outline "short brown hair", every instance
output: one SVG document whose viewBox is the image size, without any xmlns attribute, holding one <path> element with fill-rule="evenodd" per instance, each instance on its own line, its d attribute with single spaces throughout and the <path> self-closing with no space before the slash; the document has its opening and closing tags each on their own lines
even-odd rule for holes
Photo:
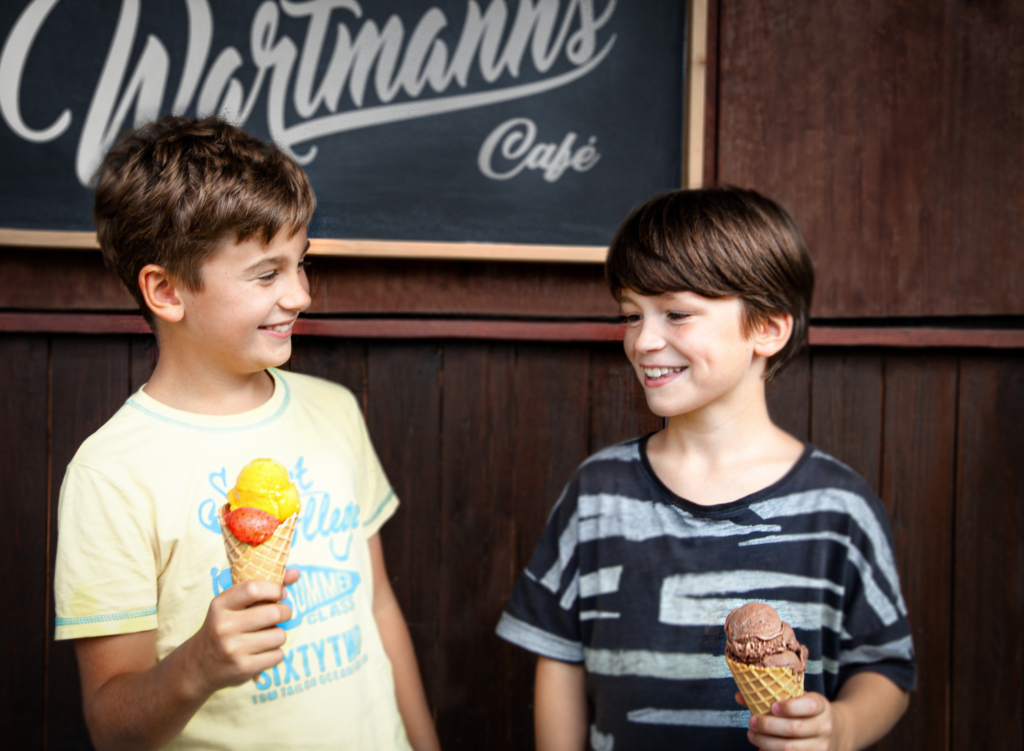
<svg viewBox="0 0 1024 751">
<path fill-rule="evenodd" d="M 151 323 L 153 318 L 140 292 L 138 274 L 145 265 L 155 262 L 191 291 L 203 289 L 202 266 L 222 240 L 233 235 L 238 243 L 257 236 L 267 243 L 283 228 L 293 235 L 309 224 L 316 200 L 305 172 L 275 145 L 264 142 L 215 117 L 200 120 L 169 116 L 125 134 L 107 153 L 95 177 L 94 223 L 105 262 L 117 273 Z"/>
<path fill-rule="evenodd" d="M 708 298 L 738 297 L 744 302 L 744 334 L 775 312 L 793 315 L 793 330 L 787 345 L 767 361 L 764 377 L 770 381 L 805 344 L 814 283 L 814 269 L 803 236 L 790 214 L 776 203 L 754 191 L 727 187 L 698 190 L 680 190 L 656 196 L 634 208 L 615 232 L 606 261 L 606 279 L 616 299 L 627 289 L 649 296 L 688 290 Z"/>
</svg>

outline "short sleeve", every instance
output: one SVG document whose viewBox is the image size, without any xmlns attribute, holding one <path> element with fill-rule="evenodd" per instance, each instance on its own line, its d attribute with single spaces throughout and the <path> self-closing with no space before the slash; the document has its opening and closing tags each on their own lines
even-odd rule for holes
<svg viewBox="0 0 1024 751">
<path fill-rule="evenodd" d="M 55 573 L 56 640 L 140 632 L 157 628 L 157 558 L 154 520 L 145 507 L 100 472 L 72 463 L 68 468 L 61 488 L 58 516 L 58 542 Z"/>
<path fill-rule="evenodd" d="M 876 496 L 863 497 L 863 507 L 854 509 L 844 591 L 843 630 L 840 645 L 838 686 L 856 673 L 868 671 L 883 674 L 904 690 L 916 689 L 916 670 L 912 640 L 905 603 L 901 591 L 897 570 L 892 536 L 882 503 Z"/>
<path fill-rule="evenodd" d="M 399 501 L 381 465 L 369 435 L 367 427 L 354 396 L 346 390 L 348 401 L 346 407 L 349 412 L 356 450 L 357 471 L 359 478 L 359 500 L 361 525 L 367 539 L 372 537 L 397 510 Z"/>
<path fill-rule="evenodd" d="M 579 522 L 577 497 L 578 485 L 575 478 L 566 488 L 550 515 L 544 531 L 529 564 L 517 581 L 510 599 L 496 629 L 498 636 L 531 652 L 563 662 L 581 663 L 584 657 L 579 622 L 579 562 L 578 558 Z"/>
</svg>

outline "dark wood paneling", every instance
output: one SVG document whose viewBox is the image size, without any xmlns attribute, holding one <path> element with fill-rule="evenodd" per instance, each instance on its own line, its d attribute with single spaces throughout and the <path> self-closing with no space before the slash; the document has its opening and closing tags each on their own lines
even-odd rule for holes
<svg viewBox="0 0 1024 751">
<path fill-rule="evenodd" d="M 360 402 L 365 415 L 367 408 L 367 370 L 366 343 L 332 340 L 310 337 L 295 337 L 293 341 L 293 349 L 290 366 L 294 371 L 316 376 L 333 381 L 349 388 Z"/>
<path fill-rule="evenodd" d="M 794 358 L 782 372 L 766 385 L 766 396 L 769 413 L 773 422 L 802 441 L 809 441 L 811 432 L 809 399 L 811 374 L 809 353 L 805 350 Z"/>
<path fill-rule="evenodd" d="M 822 3 L 781 0 L 721 0 L 717 108 L 719 181 L 758 189 L 789 207 L 806 234 L 819 273 L 814 314 L 823 317 L 1024 314 L 1024 264 L 1020 263 L 1018 238 L 1024 234 L 1024 141 L 1019 136 L 1024 130 L 1024 4 L 911 1 L 907 2 Z"/>
<path fill-rule="evenodd" d="M 1024 463 L 1020 454 L 1024 439 L 1024 357 L 1017 354 L 965 359 L 961 366 L 959 397 L 955 551 L 956 573 L 954 580 L 952 678 L 952 747 L 956 749 L 1019 749 L 1024 747 L 1024 533 Z"/>
<path fill-rule="evenodd" d="M 515 353 L 510 347 L 448 344 L 444 354 L 445 398 L 442 413 L 442 552 L 438 574 L 441 584 L 438 645 L 443 658 L 437 665 L 436 690 L 437 726 L 445 749 L 530 748 L 531 742 L 514 747 L 505 742 L 510 720 L 527 733 L 533 719 L 520 707 L 514 707 L 507 666 L 512 663 L 517 676 L 529 671 L 531 662 L 523 651 L 499 641 L 492 632 L 516 572 L 513 550 L 516 531 L 513 501 L 508 483 L 515 466 L 512 459 L 514 439 L 508 423 L 515 410 L 514 377 Z"/>
<path fill-rule="evenodd" d="M 861 474 L 875 492 L 879 493 L 881 485 L 880 464 L 882 439 L 883 377 L 881 354 L 877 351 L 841 351 L 816 349 L 812 355 L 813 373 L 811 411 L 811 440 L 815 445 L 839 459 Z"/>
<path fill-rule="evenodd" d="M 129 393 L 134 393 L 148 382 L 155 368 L 159 352 L 155 337 L 151 335 L 137 335 L 131 337 L 129 341 L 130 353 Z"/>
<path fill-rule="evenodd" d="M 58 537 L 56 528 L 58 493 L 67 466 L 80 444 L 106 422 L 129 396 L 130 350 L 128 337 L 54 337 L 52 341 L 52 428 L 51 519 L 50 558 L 52 571 Z M 48 629 L 50 650 L 47 667 L 47 749 L 91 749 L 82 714 L 78 669 L 72 641 L 53 642 L 53 621 L 51 617 Z"/>
<path fill-rule="evenodd" d="M 586 456 L 588 439 L 588 356 L 585 348 L 524 345 L 517 348 L 450 344 L 445 347 L 444 454 L 440 645 L 445 659 L 439 667 L 438 726 L 445 748 L 531 748 L 533 656 L 498 639 L 492 632 L 515 581 L 533 551 L 548 511 L 574 468 Z"/>
<path fill-rule="evenodd" d="M 953 356 L 934 355 L 926 359 L 904 353 L 885 356 L 884 444 L 881 495 L 886 505 L 894 537 L 897 562 L 913 635 L 918 668 L 918 686 L 907 715 L 878 748 L 891 749 L 927 748 L 939 751 L 949 748 L 949 708 L 950 644 L 953 568 L 953 525 L 956 412 L 949 407 L 956 402 L 958 363 Z"/>
<path fill-rule="evenodd" d="M 401 503 L 398 512 L 383 528 L 381 534 L 389 578 L 409 627 L 430 705 L 435 706 L 433 687 L 437 660 L 437 610 L 440 584 L 437 566 L 440 558 L 441 508 L 441 351 L 437 343 L 415 343 L 402 346 L 374 345 L 369 346 L 367 368 L 369 386 L 367 420 L 371 438 L 384 468 Z"/>
<path fill-rule="evenodd" d="M 0 508 L 8 534 L 8 543 L 0 547 L 0 571 L 6 572 L 0 587 L 0 597 L 8 609 L 0 649 L 0 721 L 10 748 L 40 748 L 43 744 L 46 641 L 50 619 L 47 559 L 48 509 L 47 505 L 48 343 L 44 337 L 0 336 L 0 467 L 0 476 L 4 477 L 4 489 L 0 497 Z"/>
<path fill-rule="evenodd" d="M 603 278 L 603 267 L 598 264 L 556 264 L 429 261 L 316 257 L 311 272 L 313 299 L 312 313 L 373 313 L 455 315 L 485 315 L 527 317 L 613 318 L 617 313 L 617 304 L 610 294 Z"/>
<path fill-rule="evenodd" d="M 116 275 L 105 267 L 99 251 L 87 250 L 51 250 L 0 248 L 0 305 L 1 309 L 44 310 L 138 310 L 137 306 Z"/>
<path fill-rule="evenodd" d="M 593 346 L 590 351 L 590 442 L 588 454 L 593 453 L 605 447 L 661 429 L 665 421 L 649 411 L 642 386 L 620 345 Z"/>
</svg>

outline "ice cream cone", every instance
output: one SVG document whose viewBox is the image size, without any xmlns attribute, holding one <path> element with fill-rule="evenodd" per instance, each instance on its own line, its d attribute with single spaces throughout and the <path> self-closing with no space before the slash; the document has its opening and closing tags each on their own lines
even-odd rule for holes
<svg viewBox="0 0 1024 751">
<path fill-rule="evenodd" d="M 233 584 L 251 580 L 264 580 L 282 584 L 289 554 L 298 513 L 292 514 L 278 526 L 273 535 L 261 544 L 256 546 L 237 540 L 226 523 L 226 515 L 230 510 L 229 504 L 225 504 L 219 508 L 218 514 L 224 542 L 230 566 Z"/>
<path fill-rule="evenodd" d="M 801 696 L 804 692 L 804 673 L 797 674 L 789 668 L 779 667 L 764 667 L 736 662 L 727 656 L 726 660 L 735 681 L 752 715 L 761 715 L 770 714 L 772 705 L 777 701 Z"/>
</svg>

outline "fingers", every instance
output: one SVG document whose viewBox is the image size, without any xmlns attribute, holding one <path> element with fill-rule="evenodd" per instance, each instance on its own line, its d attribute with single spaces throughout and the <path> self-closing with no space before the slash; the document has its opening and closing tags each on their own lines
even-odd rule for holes
<svg viewBox="0 0 1024 751">
<path fill-rule="evenodd" d="M 249 607 L 258 602 L 278 602 L 285 597 L 284 588 L 281 584 L 258 580 L 252 580 L 238 583 L 223 592 L 214 600 L 220 600 L 226 608 L 233 610 L 241 610 Z"/>
<path fill-rule="evenodd" d="M 285 587 L 289 586 L 295 583 L 299 579 L 300 575 L 299 570 L 295 569 L 286 569 L 285 573 L 284 582 Z"/>
<path fill-rule="evenodd" d="M 824 712 L 828 704 L 827 700 L 819 693 L 809 692 L 800 697 L 784 700 L 776 703 L 773 708 L 773 714 L 778 716 L 795 718 L 816 716 Z"/>
<path fill-rule="evenodd" d="M 829 703 L 821 694 L 809 693 L 800 698 L 781 701 L 772 706 L 772 715 L 751 717 L 748 738 L 757 747 L 768 751 L 785 749 L 789 751 L 827 749 L 832 732 L 832 717 Z"/>
</svg>

